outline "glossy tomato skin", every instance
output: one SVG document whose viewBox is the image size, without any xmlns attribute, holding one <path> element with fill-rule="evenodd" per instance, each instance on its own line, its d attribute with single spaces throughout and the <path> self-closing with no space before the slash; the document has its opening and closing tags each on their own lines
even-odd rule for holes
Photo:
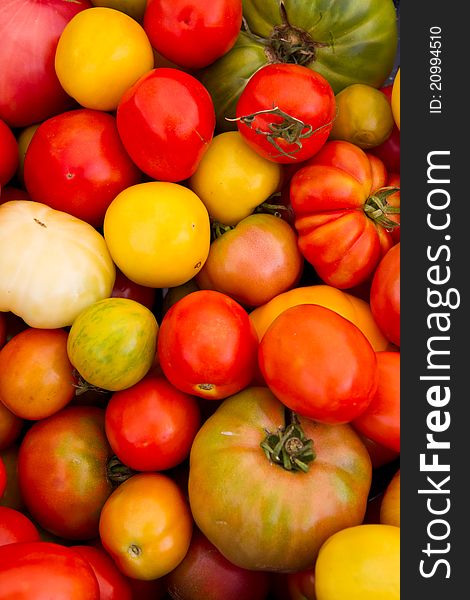
<svg viewBox="0 0 470 600">
<path fill-rule="evenodd" d="M 155 357 L 158 326 L 155 316 L 148 308 L 133 300 L 126 298 L 107 298 L 100 302 L 93 303 L 78 315 L 69 331 L 67 343 L 67 351 L 70 361 L 84 380 L 90 384 L 109 391 L 116 391 L 127 388 L 141 380 L 151 368 Z"/>
<path fill-rule="evenodd" d="M 26 515 L 19 511 L 5 506 L 0 506 L 0 546 L 20 542 L 31 542 L 40 540 L 39 532 L 34 524 Z"/>
<path fill-rule="evenodd" d="M 2 80 L 0 84 L 0 117 L 12 127 L 23 127 L 38 122 L 72 107 L 73 102 L 60 85 L 54 67 L 54 55 L 60 35 L 71 18 L 83 10 L 91 8 L 89 0 L 77 0 L 73 2 L 65 2 L 61 0 L 49 0 L 41 2 L 34 0 L 6 0 L 1 3 L 0 12 L 0 37 L 2 41 L 0 52 L 0 62 L 2 74 Z M 14 51 L 20 47 L 22 51 Z"/>
<path fill-rule="evenodd" d="M 117 127 L 126 150 L 137 166 L 149 176 L 157 180 L 172 182 L 178 182 L 189 178 L 195 171 L 213 136 L 215 125 L 214 109 L 210 95 L 201 83 L 191 75 L 177 69 L 163 67 L 154 69 L 144 75 L 124 93 L 117 108 Z"/>
<path fill-rule="evenodd" d="M 355 429 L 379 444 L 399 453 L 400 449 L 400 352 L 377 352 L 378 383 L 376 391 L 369 405 L 365 410 L 352 424 Z"/>
<path fill-rule="evenodd" d="M 78 545 L 71 548 L 82 556 L 90 565 L 98 582 L 100 593 L 100 600 L 133 600 L 132 591 L 131 587 L 127 579 L 120 571 L 112 559 L 103 549 L 88 545 Z"/>
<path fill-rule="evenodd" d="M 189 455 L 190 447 L 200 425 L 200 412 L 195 398 L 178 390 L 163 377 L 148 376 L 130 388 L 114 393 L 106 407 L 105 428 L 108 440 L 114 452 L 121 461 L 132 469 L 140 471 L 156 471 L 169 469 L 180 463 Z"/>
<path fill-rule="evenodd" d="M 53 595 L 54 600 L 100 600 L 98 583 L 91 567 L 85 559 L 72 549 L 57 543 L 39 541 L 35 542 L 23 542 L 0 547 L 0 600 L 6 600 L 13 598 L 17 600 L 42 600 Z"/>
<path fill-rule="evenodd" d="M 300 417 L 300 422 L 307 438 L 312 439 L 316 456 L 306 473 L 285 470 L 281 465 L 271 463 L 260 446 L 268 432 L 274 432 L 285 425 L 285 407 L 266 387 L 248 388 L 225 400 L 199 430 L 191 450 L 189 476 L 189 497 L 193 516 L 198 527 L 228 560 L 243 568 L 266 571 L 292 572 L 311 567 L 321 543 L 335 531 L 362 521 L 364 514 L 371 481 L 371 466 L 367 450 L 349 425 L 328 425 Z"/>
<path fill-rule="evenodd" d="M 287 309 L 276 318 L 265 333 L 259 345 L 259 366 L 265 381 L 275 395 L 289 408 L 309 418 L 332 424 L 348 423 L 361 414 L 369 405 L 377 386 L 377 364 L 376 355 L 370 343 L 357 326 L 328 308 L 316 305 L 299 305 Z"/>
<path fill-rule="evenodd" d="M 63 329 L 44 329 L 28 328 L 13 337 L 0 352 L 0 400 L 9 410 L 22 419 L 35 420 L 48 417 L 66 406 L 75 396 L 77 380 L 73 368 L 67 354 L 68 333 Z"/>
<path fill-rule="evenodd" d="M 373 277 L 370 294 L 370 304 L 373 316 L 382 331 L 392 344 L 400 347 L 400 242 L 392 247 L 382 259 L 377 267 Z"/>
<path fill-rule="evenodd" d="M 212 290 L 199 290 L 184 297 L 171 307 L 162 319 L 157 344 L 157 349 L 160 365 L 165 375 L 173 385 L 184 392 L 208 399 L 218 400 L 243 389 L 252 379 L 256 371 L 258 342 L 257 336 L 245 309 L 228 295 Z"/>
<path fill-rule="evenodd" d="M 209 65 L 232 48 L 239 33 L 242 22 L 242 0 L 213 0 L 209 5 L 191 0 L 149 0 L 144 15 L 143 25 L 152 45 L 158 52 L 176 65 L 192 69 L 198 69 Z"/>
<path fill-rule="evenodd" d="M 291 288 L 299 281 L 303 267 L 303 258 L 297 246 L 297 237 L 292 227 L 280 218 L 269 214 L 253 214 L 240 221 L 234 228 L 226 232 L 212 242 L 206 262 L 195 278 L 201 289 L 213 289 L 228 295 L 243 305 L 251 307 L 263 304 L 279 294 Z"/>
<path fill-rule="evenodd" d="M 133 476 L 116 488 L 102 509 L 99 527 L 101 543 L 125 575 L 136 579 L 151 580 L 164 576 L 176 567 L 184 557 L 189 546 L 192 532 L 192 519 L 188 504 L 177 484 L 166 475 L 159 473 L 140 473 Z"/>
<path fill-rule="evenodd" d="M 80 540 L 91 539 L 97 536 L 100 511 L 113 488 L 107 476 L 107 463 L 112 454 L 104 429 L 104 410 L 96 407 L 86 406 L 68 407 L 46 419 L 36 422 L 27 432 L 21 443 L 18 459 L 18 471 L 20 490 L 26 505 L 33 518 L 46 530 L 65 539 Z"/>
<path fill-rule="evenodd" d="M 270 64 L 257 71 L 248 82 L 237 103 L 236 114 L 238 130 L 250 146 L 264 157 L 275 162 L 284 163 L 300 162 L 312 157 L 326 141 L 332 128 L 336 108 L 333 90 L 324 77 L 300 65 L 286 64 Z M 276 107 L 292 117 L 304 123 L 298 145 L 279 135 L 268 136 L 271 124 L 275 125 L 285 123 L 284 115 L 270 114 L 270 110 Z M 243 119 L 260 111 L 269 111 L 265 114 L 259 114 L 252 119 Z M 287 124 L 292 127 L 292 118 Z"/>
<path fill-rule="evenodd" d="M 18 166 L 19 160 L 17 141 L 10 127 L 0 118 L 0 154 L 1 158 L 0 167 L 0 189 L 6 185 L 14 175 Z"/>
<path fill-rule="evenodd" d="M 40 124 L 26 151 L 24 167 L 24 179 L 26 187 L 32 199 L 68 213 L 89 223 L 95 227 L 101 227 L 107 208 L 116 195 L 124 189 L 141 181 L 141 172 L 129 157 L 123 146 L 119 136 L 114 116 L 101 111 L 88 109 L 79 109 L 59 114 Z"/>
<path fill-rule="evenodd" d="M 171 597 L 175 599 L 183 598 L 187 600 L 250 600 L 265 600 L 268 590 L 269 577 L 267 572 L 249 570 L 238 567 L 226 559 L 217 549 L 199 530 L 194 530 L 189 548 L 182 562 L 171 572 L 165 578 L 166 587 Z"/>
<path fill-rule="evenodd" d="M 381 187 L 386 185 L 386 171 L 371 163 L 366 153 L 359 147 L 346 141 L 329 141 L 310 161 L 293 176 L 290 186 L 290 197 L 295 216 L 295 226 L 299 236 L 299 247 L 307 261 L 311 264 L 324 282 L 340 289 L 351 288 L 367 280 L 373 273 L 382 257 L 393 244 L 391 235 L 381 223 L 368 217 L 368 206 Z M 381 182 L 376 176 L 381 172 L 382 176 Z M 380 161 L 375 156 L 372 162 Z"/>
</svg>

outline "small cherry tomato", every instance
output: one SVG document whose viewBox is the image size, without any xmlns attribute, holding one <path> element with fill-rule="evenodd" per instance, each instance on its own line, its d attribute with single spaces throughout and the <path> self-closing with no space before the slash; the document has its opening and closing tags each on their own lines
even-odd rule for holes
<svg viewBox="0 0 470 600">
<path fill-rule="evenodd" d="M 377 385 L 377 362 L 374 350 L 360 329 L 332 310 L 318 305 L 303 304 L 289 308 L 280 314 L 268 328 L 259 345 L 259 365 L 264 379 L 274 395 L 290 409 L 306 417 L 329 424 L 337 424 L 350 422 L 362 413 L 371 401 Z"/>
<path fill-rule="evenodd" d="M 36 420 L 48 417 L 66 406 L 75 395 L 77 382 L 73 366 L 68 357 L 67 350 L 68 333 L 63 329 L 43 329 L 29 328 L 14 336 L 0 351 L 0 399 L 7 408 L 17 416 L 23 419 Z"/>
<path fill-rule="evenodd" d="M 40 536 L 37 528 L 31 520 L 26 515 L 19 511 L 5 506 L 0 506 L 0 546 L 20 542 L 31 542 L 40 540 Z"/>
<path fill-rule="evenodd" d="M 157 351 L 161 367 L 165 375 L 173 385 L 184 392 L 208 399 L 217 400 L 224 398 L 241 390 L 252 380 L 256 372 L 257 360 L 258 338 L 245 309 L 228 295 L 212 290 L 199 290 L 184 297 L 171 307 L 162 319 L 157 344 Z"/>
<path fill-rule="evenodd" d="M 266 158 L 281 163 L 301 162 L 310 158 L 323 146 L 329 136 L 335 116 L 336 108 L 334 93 L 328 81 L 319 73 L 301 65 L 282 63 L 273 63 L 262 67 L 251 76 L 242 92 L 236 105 L 236 118 L 239 131 L 252 148 Z"/>
<path fill-rule="evenodd" d="M 122 573 L 136 579 L 151 580 L 164 576 L 175 568 L 183 559 L 189 547 L 192 531 L 192 518 L 188 503 L 175 482 L 167 476 L 159 473 L 142 473 L 133 476 L 115 489 L 101 510 L 99 529 L 101 541 L 106 551 L 112 556 Z"/>
<path fill-rule="evenodd" d="M 105 424 L 106 434 L 112 449 L 119 459 L 130 468 L 140 471 L 157 471 L 172 468 L 181 462 L 189 455 L 190 447 L 200 425 L 200 412 L 195 398 L 178 390 L 163 377 L 147 377 L 130 388 L 114 393 L 106 407 Z"/>
</svg>

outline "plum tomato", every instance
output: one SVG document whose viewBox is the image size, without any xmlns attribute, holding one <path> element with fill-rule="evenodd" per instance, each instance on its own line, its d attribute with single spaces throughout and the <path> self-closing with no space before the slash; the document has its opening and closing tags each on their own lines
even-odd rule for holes
<svg viewBox="0 0 470 600">
<path fill-rule="evenodd" d="M 228 295 L 212 290 L 199 290 L 185 296 L 171 307 L 162 319 L 157 344 L 157 349 L 160 365 L 165 375 L 174 386 L 187 393 L 211 400 L 220 400 L 243 389 L 254 377 L 257 365 L 258 338 L 245 309 Z"/>
</svg>

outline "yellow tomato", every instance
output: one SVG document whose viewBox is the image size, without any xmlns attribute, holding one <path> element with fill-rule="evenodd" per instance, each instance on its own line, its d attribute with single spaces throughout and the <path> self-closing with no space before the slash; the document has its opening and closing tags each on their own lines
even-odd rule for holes
<svg viewBox="0 0 470 600">
<path fill-rule="evenodd" d="M 395 76 L 392 89 L 391 104 L 394 120 L 399 130 L 400 128 L 400 67 Z"/>
<path fill-rule="evenodd" d="M 388 341 L 381 332 L 374 320 L 368 303 L 336 288 L 326 285 L 315 285 L 304 287 L 294 288 L 277 296 L 265 304 L 254 309 L 249 315 L 260 340 L 262 338 L 266 330 L 278 315 L 288 308 L 301 304 L 317 304 L 333 310 L 356 325 L 368 339 L 375 351 L 379 351 L 387 349 L 389 345 Z"/>
<path fill-rule="evenodd" d="M 58 78 L 65 91 L 83 107 L 106 111 L 110 111 L 116 109 L 123 93 L 143 75 L 154 67 L 154 54 L 148 38 L 142 26 L 134 19 L 123 12 L 111 8 L 93 7 L 77 13 L 68 23 L 60 36 L 55 55 L 55 67 Z"/>
<path fill-rule="evenodd" d="M 112 556 L 122 573 L 135 579 L 148 580 L 159 578 L 173 570 L 183 559 L 188 549 L 192 533 L 192 518 L 189 506 L 177 484 L 165 474 L 149 472 L 135 475 L 120 485 L 109 497 L 103 507 L 100 516 L 99 529 L 101 541 L 104 547 Z"/>
<path fill-rule="evenodd" d="M 274 162 L 266 160 L 248 146 L 238 131 L 232 131 L 219 134 L 215 136 L 199 164 L 197 169 L 189 181 L 189 186 L 203 201 L 210 215 L 214 220 L 227 225 L 235 225 L 244 218 L 252 213 L 254 209 L 278 189 L 281 181 L 281 166 Z"/>
<path fill-rule="evenodd" d="M 131 280 L 141 285 L 157 288 L 173 287 L 189 281 L 201 268 L 208 256 L 210 244 L 210 222 L 206 208 L 196 194 L 182 185 L 176 183 L 152 181 L 128 187 L 112 201 L 106 212 L 104 220 L 104 236 L 111 255 L 118 268 Z"/>
<path fill-rule="evenodd" d="M 375 524 L 367 524 L 344 529 L 332 535 L 321 547 L 315 566 L 315 590 L 317 600 L 400 600 L 400 529 L 391 525 Z"/>
<path fill-rule="evenodd" d="M 17 138 L 18 144 L 19 160 L 17 172 L 17 175 L 21 183 L 24 183 L 24 165 L 25 155 L 30 142 L 35 132 L 40 124 L 36 123 L 25 128 L 20 131 Z"/>
<path fill-rule="evenodd" d="M 122 11 L 130 16 L 139 22 L 142 22 L 148 0 L 91 0 L 92 4 L 97 7 L 107 7 Z"/>
<path fill-rule="evenodd" d="M 330 139 L 337 140 L 346 140 L 366 150 L 377 146 L 387 140 L 393 130 L 394 120 L 390 104 L 384 93 L 371 86 L 363 84 L 353 84 L 348 86 L 336 95 L 337 116 L 330 134 Z"/>
<path fill-rule="evenodd" d="M 400 527 L 400 470 L 398 470 L 393 477 L 385 490 L 380 507 L 380 523 Z"/>
</svg>

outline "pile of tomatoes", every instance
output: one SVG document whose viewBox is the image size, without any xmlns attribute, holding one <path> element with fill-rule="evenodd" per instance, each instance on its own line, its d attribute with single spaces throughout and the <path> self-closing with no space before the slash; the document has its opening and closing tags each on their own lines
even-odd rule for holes
<svg viewBox="0 0 470 600">
<path fill-rule="evenodd" d="M 389 0 L 3 0 L 0 4 L 0 598 L 72 600 L 399 600 L 400 479 L 400 81 L 396 3 Z"/>
</svg>

